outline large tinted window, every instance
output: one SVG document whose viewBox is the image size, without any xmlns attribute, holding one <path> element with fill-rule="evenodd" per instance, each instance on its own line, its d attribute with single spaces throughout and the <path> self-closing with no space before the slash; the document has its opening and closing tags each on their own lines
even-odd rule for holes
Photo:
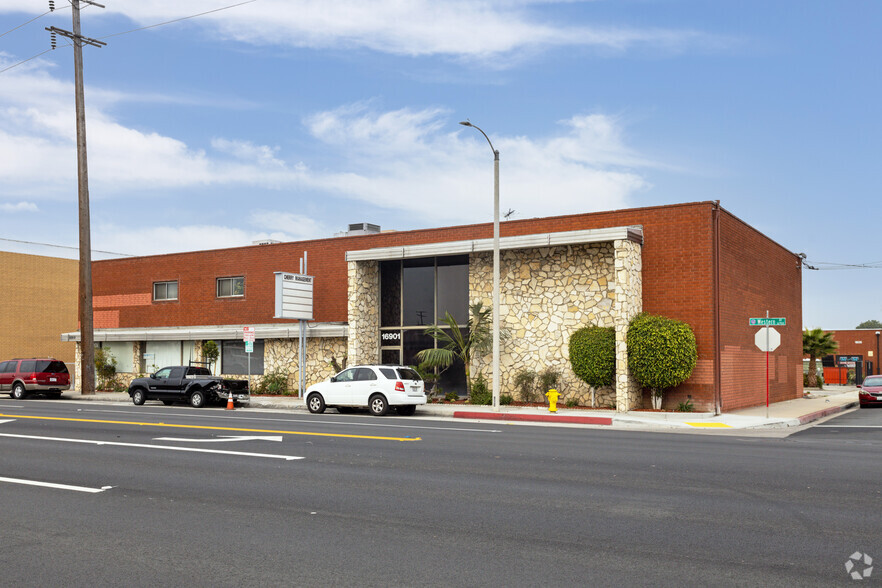
<svg viewBox="0 0 882 588">
<path fill-rule="evenodd" d="M 35 372 L 62 374 L 69 373 L 64 363 L 60 361 L 50 361 L 42 360 L 37 362 Z"/>
<path fill-rule="evenodd" d="M 253 345 L 254 352 L 250 354 L 245 353 L 245 345 L 243 341 L 235 341 L 222 341 L 222 350 L 221 373 L 235 375 L 245 375 L 249 373 L 249 363 L 248 355 L 251 355 L 250 362 L 250 374 L 255 375 L 264 375 L 264 340 L 256 340 Z"/>
<path fill-rule="evenodd" d="M 6 373 L 13 372 L 17 363 L 16 361 L 8 361 L 6 362 L 0 363 L 0 373 Z"/>
<path fill-rule="evenodd" d="M 402 272 L 403 296 L 403 326 L 424 326 L 433 324 L 434 310 L 434 277 L 435 273 L 434 260 L 428 259 L 404 260 Z"/>
<path fill-rule="evenodd" d="M 380 263 L 381 313 L 381 326 L 401 326 L 401 261 L 396 260 L 394 261 L 384 261 Z"/>
<path fill-rule="evenodd" d="M 438 258 L 437 277 L 437 318 L 439 322 L 444 318 L 446 312 L 453 316 L 458 324 L 466 324 L 468 320 L 468 291 L 469 269 L 467 256 L 457 256 L 445 258 Z"/>
<path fill-rule="evenodd" d="M 32 373 L 36 371 L 36 360 L 26 360 L 21 362 L 20 366 L 19 371 L 23 373 Z"/>
</svg>

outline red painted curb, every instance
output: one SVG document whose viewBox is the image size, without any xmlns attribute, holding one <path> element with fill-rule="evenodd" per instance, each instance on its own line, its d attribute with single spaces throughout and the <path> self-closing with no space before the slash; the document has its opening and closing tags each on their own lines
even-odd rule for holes
<svg viewBox="0 0 882 588">
<path fill-rule="evenodd" d="M 835 406 L 799 417 L 800 424 L 805 424 L 842 411 L 855 405 L 857 403 L 853 403 L 841 406 Z"/>
<path fill-rule="evenodd" d="M 507 414 L 480 412 L 457 411 L 452 414 L 454 418 L 517 421 L 554 422 L 599 425 L 612 425 L 612 418 L 606 417 L 592 417 L 570 416 L 543 414 L 532 415 L 528 414 Z"/>
</svg>

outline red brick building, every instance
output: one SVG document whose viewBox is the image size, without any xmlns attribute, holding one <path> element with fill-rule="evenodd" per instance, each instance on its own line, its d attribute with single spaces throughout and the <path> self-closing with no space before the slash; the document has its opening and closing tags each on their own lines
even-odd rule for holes
<svg viewBox="0 0 882 588">
<path fill-rule="evenodd" d="M 852 378 L 856 377 L 859 384 L 865 376 L 881 374 L 878 360 L 880 352 L 880 338 L 882 338 L 882 329 L 869 329 L 859 329 L 827 331 L 838 344 L 836 352 L 826 360 L 823 371 L 825 383 L 847 383 L 850 369 Z M 820 370 L 822 358 L 818 358 L 818 366 Z"/>
<path fill-rule="evenodd" d="M 629 319 L 640 310 L 688 322 L 696 335 L 699 359 L 691 379 L 665 395 L 665 408 L 691 398 L 697 410 L 732 410 L 765 402 L 765 356 L 754 344 L 755 327 L 747 325 L 750 317 L 786 317 L 781 346 L 771 354 L 771 401 L 793 399 L 802 395 L 801 296 L 801 259 L 711 201 L 695 203 L 511 221 L 501 223 L 503 302 L 500 306 L 503 327 L 513 332 L 507 366 L 503 361 L 502 393 L 513 393 L 512 377 L 518 369 L 551 366 L 565 373 L 563 395 L 585 399 L 585 391 L 568 370 L 565 339 L 573 329 L 590 324 L 617 327 L 621 341 Z M 489 301 L 486 274 L 491 223 L 432 229 L 355 235 L 316 240 L 101 261 L 93 263 L 95 340 L 116 347 L 132 358 L 127 364 L 133 373 L 149 370 L 144 351 L 151 346 L 170 360 L 179 341 L 181 362 L 198 353 L 198 342 L 209 338 L 229 343 L 231 367 L 243 325 L 256 325 L 258 340 L 266 340 L 260 370 L 296 372 L 291 341 L 297 339 L 297 321 L 274 318 L 274 272 L 293 272 L 308 251 L 308 274 L 314 276 L 314 319 L 310 324 L 307 374 L 311 381 L 329 375 L 328 359 L 348 354 L 351 361 L 409 360 L 408 340 L 417 341 L 434 314 L 438 315 L 450 280 L 465 280 L 467 292 L 448 294 L 461 307 L 460 299 Z M 409 310 L 408 279 L 433 273 L 436 310 Z M 620 411 L 649 405 L 647 392 L 628 390 L 627 367 L 620 364 L 616 390 L 609 394 Z M 476 371 L 489 375 L 486 362 L 480 361 Z"/>
</svg>

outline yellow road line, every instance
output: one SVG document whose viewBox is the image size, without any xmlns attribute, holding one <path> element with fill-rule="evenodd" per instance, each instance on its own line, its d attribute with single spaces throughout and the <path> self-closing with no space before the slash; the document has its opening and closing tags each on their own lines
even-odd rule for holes
<svg viewBox="0 0 882 588">
<path fill-rule="evenodd" d="M 26 419 L 75 422 L 146 426 L 191 429 L 261 433 L 269 433 L 295 435 L 343 438 L 394 441 L 420 441 L 421 437 L 393 437 L 324 433 L 316 433 L 312 432 L 241 428 L 174 424 L 158 423 L 149 423 L 122 421 L 52 417 L 0 414 L 0 417 Z"/>
<path fill-rule="evenodd" d="M 694 422 L 688 422 L 685 424 L 695 427 L 720 428 L 732 428 L 731 426 L 723 423 L 713 422 L 702 423 Z"/>
</svg>

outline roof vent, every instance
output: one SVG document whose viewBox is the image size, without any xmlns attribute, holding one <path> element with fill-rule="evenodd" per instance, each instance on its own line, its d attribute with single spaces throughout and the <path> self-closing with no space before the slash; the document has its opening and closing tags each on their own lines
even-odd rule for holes
<svg viewBox="0 0 882 588">
<path fill-rule="evenodd" d="M 281 243 L 281 241 L 273 239 L 264 239 L 262 240 L 253 241 L 251 245 L 269 245 L 274 244 Z"/>
</svg>

